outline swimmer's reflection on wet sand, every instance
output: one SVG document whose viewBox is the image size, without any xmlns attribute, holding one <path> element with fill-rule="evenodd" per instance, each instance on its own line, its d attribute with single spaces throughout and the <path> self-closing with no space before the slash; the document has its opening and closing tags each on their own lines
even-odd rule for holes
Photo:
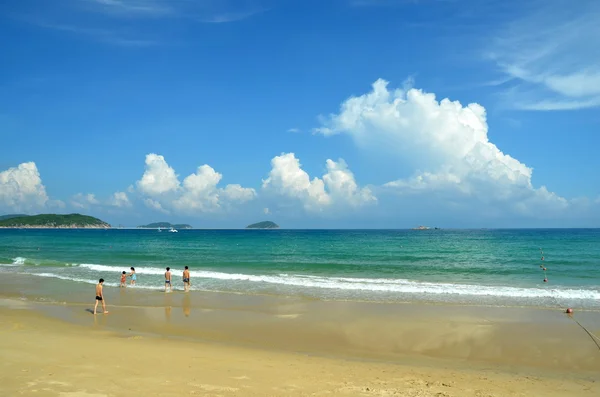
<svg viewBox="0 0 600 397">
<path fill-rule="evenodd" d="M 189 293 L 186 293 L 183 298 L 182 305 L 183 313 L 185 317 L 189 317 L 191 312 L 191 301 Z"/>
<path fill-rule="evenodd" d="M 106 316 L 101 316 L 95 315 L 97 316 L 93 316 L 94 322 L 94 328 L 104 328 L 106 324 Z"/>
<path fill-rule="evenodd" d="M 171 320 L 172 304 L 172 299 L 170 294 L 166 294 L 165 299 L 165 318 L 167 322 L 170 322 Z"/>
</svg>

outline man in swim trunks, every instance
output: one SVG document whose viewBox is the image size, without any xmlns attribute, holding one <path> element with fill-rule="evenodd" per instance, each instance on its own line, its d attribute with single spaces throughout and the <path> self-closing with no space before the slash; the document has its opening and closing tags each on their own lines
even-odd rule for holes
<svg viewBox="0 0 600 397">
<path fill-rule="evenodd" d="M 172 292 L 171 277 L 170 267 L 167 267 L 164 275 L 165 277 L 165 292 L 167 292 L 167 286 L 169 290 L 171 292 Z"/>
<path fill-rule="evenodd" d="M 96 315 L 97 313 L 97 307 L 99 302 L 102 302 L 103 313 L 106 314 L 109 312 L 106 309 L 105 301 L 103 295 L 103 287 L 104 279 L 101 278 L 96 286 L 96 294 L 94 310 L 93 314 Z"/>
<path fill-rule="evenodd" d="M 188 267 L 189 266 L 185 266 L 185 269 L 183 273 L 183 277 L 184 291 L 187 292 L 188 292 L 191 284 L 190 283 L 190 273 Z"/>
</svg>

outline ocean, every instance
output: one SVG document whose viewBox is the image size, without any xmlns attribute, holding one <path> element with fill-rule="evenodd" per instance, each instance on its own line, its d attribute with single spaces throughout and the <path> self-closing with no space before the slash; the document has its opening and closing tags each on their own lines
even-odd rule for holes
<svg viewBox="0 0 600 397">
<path fill-rule="evenodd" d="M 46 279 L 54 279 L 55 288 L 67 289 L 75 284 L 95 284 L 101 276 L 109 287 L 118 287 L 121 272 L 133 266 L 137 272 L 137 288 L 160 291 L 163 287 L 163 274 L 167 266 L 172 267 L 176 289 L 182 289 L 180 278 L 184 265 L 190 266 L 193 290 L 296 296 L 318 299 L 400 302 L 425 302 L 508 306 L 573 307 L 600 310 L 600 229 L 496 230 L 181 230 L 177 233 L 127 229 L 101 230 L 0 229 L 0 271 L 2 278 L 14 273 L 30 275 L 40 282 Z"/>
</svg>

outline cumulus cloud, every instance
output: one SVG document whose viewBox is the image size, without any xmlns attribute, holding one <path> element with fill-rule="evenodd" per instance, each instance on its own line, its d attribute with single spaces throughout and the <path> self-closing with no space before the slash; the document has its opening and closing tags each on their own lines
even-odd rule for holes
<svg viewBox="0 0 600 397">
<path fill-rule="evenodd" d="M 250 201 L 256 197 L 256 191 L 251 188 L 245 188 L 238 184 L 228 184 L 222 191 L 222 196 L 231 201 L 242 202 Z"/>
<path fill-rule="evenodd" d="M 163 156 L 155 154 L 147 154 L 145 162 L 146 166 L 143 176 L 136 184 L 138 191 L 147 197 L 145 202 L 148 207 L 162 211 L 172 209 L 181 213 L 215 212 L 229 208 L 234 204 L 244 203 L 255 198 L 256 192 L 250 188 L 245 188 L 238 184 L 229 184 L 223 188 L 217 187 L 223 176 L 208 165 L 199 166 L 196 173 L 187 176 L 181 184 L 178 177 L 173 168 L 168 165 Z"/>
<path fill-rule="evenodd" d="M 136 184 L 139 191 L 150 196 L 158 195 L 177 190 L 180 184 L 178 178 L 173 168 L 168 165 L 163 156 L 155 154 L 147 154 L 145 161 L 145 171 L 141 179 Z"/>
<path fill-rule="evenodd" d="M 109 205 L 114 206 L 112 207 L 127 208 L 132 206 L 132 205 L 126 193 L 124 192 L 115 192 L 111 197 L 109 200 Z"/>
<path fill-rule="evenodd" d="M 201 212 L 211 212 L 219 207 L 219 195 L 216 186 L 222 178 L 221 174 L 217 173 L 213 168 L 207 165 L 203 165 L 198 168 L 197 172 L 186 177 L 183 182 L 183 192 L 180 197 L 173 202 L 174 207 L 183 211 L 190 211 L 197 210 Z"/>
<path fill-rule="evenodd" d="M 348 134 L 359 147 L 389 158 L 392 164 L 401 162 L 417 170 L 412 177 L 391 181 L 384 186 L 402 194 L 438 191 L 450 191 L 459 193 L 465 197 L 474 197 L 486 201 L 519 202 L 513 209 L 524 212 L 539 204 L 556 208 L 565 208 L 568 204 L 566 200 L 550 192 L 544 187 L 537 189 L 532 186 L 532 169 L 509 155 L 504 153 L 488 139 L 488 128 L 484 106 L 474 103 L 464 106 L 457 101 L 446 99 L 438 101 L 434 95 L 415 88 L 389 90 L 387 81 L 379 79 L 373 85 L 370 93 L 351 98 L 342 103 L 339 114 L 331 114 L 315 132 L 328 136 L 339 134 Z"/>
<path fill-rule="evenodd" d="M 169 211 L 165 210 L 160 203 L 156 201 L 149 198 L 145 198 L 147 199 L 144 199 L 144 203 L 148 208 L 164 213 L 169 213 Z"/>
<path fill-rule="evenodd" d="M 327 173 L 322 177 L 324 181 L 330 196 L 334 202 L 345 202 L 355 207 L 378 201 L 374 195 L 369 188 L 359 188 L 355 180 L 354 174 L 350 171 L 346 163 L 343 159 L 339 159 L 338 162 L 328 159 L 326 162 Z"/>
<path fill-rule="evenodd" d="M 87 194 L 79 193 L 72 197 L 70 202 L 72 206 L 82 209 L 86 209 L 93 205 L 100 205 L 100 201 L 96 199 L 95 195 L 90 193 Z"/>
<path fill-rule="evenodd" d="M 334 204 L 340 205 L 359 206 L 378 201 L 368 188 L 359 188 L 352 173 L 342 158 L 337 162 L 330 160 L 326 161 L 327 173 L 321 178 L 315 177 L 311 180 L 307 172 L 302 169 L 299 159 L 296 158 L 294 153 L 283 153 L 282 155 L 274 157 L 271 161 L 272 168 L 267 179 L 263 180 L 263 189 L 297 200 L 303 203 L 304 208 L 309 211 L 320 211 Z"/>
<path fill-rule="evenodd" d="M 41 179 L 40 174 L 34 162 L 27 162 L 4 171 L 0 172 L 0 206 L 12 211 L 30 211 L 43 208 L 50 203 L 44 186 Z M 59 207 L 61 202 L 54 202 Z"/>
</svg>

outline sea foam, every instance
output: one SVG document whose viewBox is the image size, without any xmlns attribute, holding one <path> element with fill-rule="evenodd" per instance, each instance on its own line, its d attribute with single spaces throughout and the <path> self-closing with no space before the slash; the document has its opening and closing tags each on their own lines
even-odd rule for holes
<svg viewBox="0 0 600 397">
<path fill-rule="evenodd" d="M 412 294 L 456 295 L 519 298 L 542 298 L 600 300 L 600 291 L 595 289 L 582 289 L 562 287 L 530 288 L 503 286 L 426 282 L 403 279 L 379 278 L 330 277 L 282 273 L 276 274 L 254 274 L 232 273 L 198 270 L 191 269 L 192 278 L 228 282 L 243 282 L 277 286 L 298 287 L 296 289 L 309 288 L 336 290 Z M 119 274 L 123 271 L 129 272 L 129 266 L 113 266 L 97 264 L 79 264 L 77 267 L 96 273 L 98 277 L 108 278 L 109 274 Z M 150 267 L 138 267 L 135 272 L 139 275 L 160 276 L 164 275 L 165 269 Z M 96 283 L 97 278 L 93 279 L 86 279 L 48 273 L 39 273 L 37 275 L 47 277 L 53 277 L 81 282 Z M 172 269 L 173 277 L 182 276 L 182 270 Z M 147 278 L 148 282 L 159 281 L 158 277 Z"/>
</svg>

